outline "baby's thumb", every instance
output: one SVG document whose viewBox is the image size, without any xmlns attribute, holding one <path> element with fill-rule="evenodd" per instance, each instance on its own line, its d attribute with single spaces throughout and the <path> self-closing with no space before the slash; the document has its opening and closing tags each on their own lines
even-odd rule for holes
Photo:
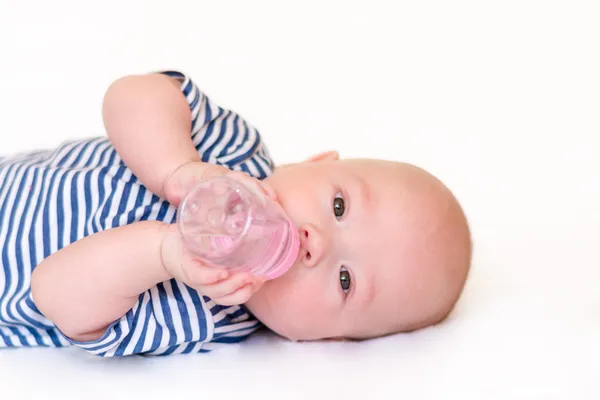
<svg viewBox="0 0 600 400">
<path fill-rule="evenodd" d="M 278 196 L 277 193 L 271 185 L 267 183 L 263 180 L 262 182 L 261 180 L 261 185 L 263 188 L 265 192 L 272 200 L 276 201 L 278 200 Z"/>
<path fill-rule="evenodd" d="M 227 175 L 248 186 L 252 190 L 269 197 L 276 202 L 278 197 L 276 192 L 271 185 L 270 185 L 263 180 L 260 180 L 244 173 L 245 172 L 231 170 Z"/>
</svg>

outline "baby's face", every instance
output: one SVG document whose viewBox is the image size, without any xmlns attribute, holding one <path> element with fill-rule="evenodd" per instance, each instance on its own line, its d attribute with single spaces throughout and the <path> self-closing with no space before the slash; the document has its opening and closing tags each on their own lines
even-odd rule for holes
<svg viewBox="0 0 600 400">
<path fill-rule="evenodd" d="M 292 268 L 282 277 L 266 282 L 246 305 L 268 327 L 283 336 L 293 340 L 312 340 L 332 338 L 360 338 L 377 336 L 408 329 L 414 324 L 436 313 L 440 306 L 434 292 L 442 290 L 448 275 L 434 264 L 439 262 L 436 247 L 427 243 L 436 239 L 445 202 L 438 200 L 434 183 L 416 184 L 418 190 L 411 188 L 411 179 L 417 182 L 419 175 L 399 176 L 406 172 L 397 164 L 367 160 L 339 161 L 334 154 L 320 159 L 278 168 L 267 180 L 277 192 L 282 206 L 299 229 L 301 244 L 299 256 Z"/>
</svg>

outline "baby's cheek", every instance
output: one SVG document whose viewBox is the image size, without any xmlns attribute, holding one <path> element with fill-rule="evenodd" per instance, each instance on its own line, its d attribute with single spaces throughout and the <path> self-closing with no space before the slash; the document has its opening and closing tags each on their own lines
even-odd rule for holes
<svg viewBox="0 0 600 400">
<path fill-rule="evenodd" d="M 284 336 L 297 340 L 312 340 L 329 336 L 335 327 L 331 325 L 337 320 L 336 316 L 340 309 L 340 296 L 332 282 L 324 272 L 326 270 L 318 267 L 310 268 L 297 264 L 287 273 L 269 284 L 269 302 L 275 318 L 278 328 Z"/>
<path fill-rule="evenodd" d="M 334 327 L 330 325 L 336 320 L 334 313 L 337 309 L 332 302 L 332 298 L 321 285 L 316 287 L 308 288 L 304 290 L 292 300 L 294 304 L 289 308 L 294 310 L 293 314 L 294 324 L 297 328 L 296 335 L 302 340 L 310 340 L 319 339 L 327 336 Z"/>
</svg>

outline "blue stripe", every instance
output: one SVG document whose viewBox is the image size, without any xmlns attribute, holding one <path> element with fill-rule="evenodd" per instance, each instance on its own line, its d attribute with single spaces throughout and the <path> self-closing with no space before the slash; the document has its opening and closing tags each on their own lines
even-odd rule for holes
<svg viewBox="0 0 600 400">
<path fill-rule="evenodd" d="M 45 160 L 45 165 L 50 166 L 56 165 L 55 164 L 60 152 L 59 151 L 55 151 L 51 153 L 49 153 L 50 157 L 49 158 Z M 73 142 L 71 141 L 67 141 L 69 142 L 65 142 L 61 148 L 63 148 L 70 145 Z"/>
<path fill-rule="evenodd" d="M 167 348 L 167 349 L 160 354 L 160 356 L 165 356 L 170 355 L 179 348 L 179 345 L 174 345 Z"/>
<path fill-rule="evenodd" d="M 254 166 L 258 172 L 258 177 L 259 179 L 263 179 L 267 176 L 265 171 L 262 167 L 255 159 L 251 159 L 250 161 Z"/>
<path fill-rule="evenodd" d="M 158 213 L 157 216 L 157 220 L 162 221 L 166 218 L 166 215 L 169 209 L 169 203 L 165 202 L 162 202 Z M 153 196 L 153 201 L 156 197 L 156 201 L 158 201 L 158 198 L 155 196 Z"/>
<path fill-rule="evenodd" d="M 166 327 L 170 333 L 168 345 L 173 345 L 176 343 L 177 339 L 170 308 L 168 302 L 168 297 L 164 288 L 164 284 L 160 282 L 157 286 L 161 308 L 164 318 Z"/>
<path fill-rule="evenodd" d="M 13 318 L 18 319 L 11 310 L 13 303 L 21 320 L 31 325 L 36 326 L 37 322 L 26 315 L 22 308 L 17 300 L 17 295 L 24 287 L 25 274 L 21 273 L 17 277 L 17 283 L 14 294 L 8 299 L 7 306 L 7 314 Z M 31 267 L 27 268 L 24 263 L 23 250 L 22 242 L 23 234 L 26 225 L 19 219 L 17 226 L 17 231 L 15 241 L 15 258 L 18 271 L 31 271 Z M 15 204 L 19 203 L 24 193 L 25 203 L 21 216 L 25 219 L 29 213 L 31 196 L 29 195 L 30 190 L 25 191 L 23 188 L 26 183 L 31 171 L 28 171 L 22 176 L 15 200 Z M 35 329 L 27 329 L 38 345 L 44 345 L 41 335 L 37 333 Z M 9 246 L 3 246 L 5 250 Z M 24 295 L 30 290 L 28 288 Z M 13 209 L 18 208 L 14 205 Z M 7 289 L 10 285 L 6 285 Z M 12 223 L 10 229 L 12 229 Z"/>
<path fill-rule="evenodd" d="M 182 354 L 189 354 L 193 349 L 196 346 L 197 342 L 189 342 L 191 343 L 183 344 L 181 345 L 186 347 L 185 348 L 181 353 Z"/>
<path fill-rule="evenodd" d="M 222 141 L 226 133 L 227 124 L 226 123 L 227 115 L 231 114 L 230 113 L 229 111 L 228 114 L 224 116 L 222 120 L 221 121 L 221 128 L 218 135 L 217 140 L 214 141 L 204 153 L 202 156 L 203 161 L 207 161 L 211 159 L 215 147 L 219 145 Z"/>
<path fill-rule="evenodd" d="M 113 200 L 116 194 L 116 188 L 119 180 L 122 176 L 124 172 L 124 168 L 119 168 L 117 173 L 110 181 L 110 187 L 107 199 L 102 203 L 102 210 L 100 214 L 100 223 L 103 230 L 111 228 L 113 224 L 109 225 L 107 218 L 112 207 Z M 105 175 L 108 176 L 108 174 Z"/>
<path fill-rule="evenodd" d="M 94 218 L 96 213 L 91 204 L 91 177 L 94 170 L 89 170 L 85 175 L 84 187 L 85 209 L 85 222 L 86 220 L 84 235 L 88 236 L 92 233 L 99 232 L 102 230 Z M 98 181 L 95 187 L 98 192 L 98 206 L 102 205 L 104 201 L 105 193 L 104 181 L 106 168 L 108 167 L 104 166 L 99 169 L 98 178 L 97 176 Z M 108 156 L 110 161 L 111 150 L 107 147 L 101 154 L 99 164 L 101 165 L 110 164 L 104 160 Z M 91 233 L 89 227 L 91 225 L 93 230 Z"/>
<path fill-rule="evenodd" d="M 1 325 L 0 328 L 0 336 L 9 347 L 13 347 L 14 345 L 13 341 L 12 340 L 9 336 L 3 333 L 3 329 Z"/>
<path fill-rule="evenodd" d="M 242 308 L 241 306 L 239 309 L 229 315 L 229 316 L 231 319 L 235 319 L 249 313 Z"/>
<path fill-rule="evenodd" d="M 224 307 L 220 305 L 215 303 L 215 304 L 210 310 L 211 314 L 215 315 L 225 308 Z M 209 301 L 210 303 L 211 299 L 205 296 L 203 296 L 204 301 L 208 303 Z"/>
<path fill-rule="evenodd" d="M 50 175 L 49 183 L 45 193 L 47 195 L 44 201 L 42 216 L 43 222 L 42 226 L 43 246 L 43 257 L 46 258 L 51 255 L 51 246 L 50 239 L 51 235 L 50 230 L 51 225 L 50 222 L 50 201 L 51 201 L 49 197 L 52 193 L 54 186 L 55 180 L 58 172 L 54 169 Z"/>
<path fill-rule="evenodd" d="M 197 291 L 191 288 L 186 287 L 189 295 L 194 305 L 194 309 L 196 312 L 196 316 L 198 320 L 200 335 L 199 341 L 205 341 L 208 335 L 208 328 L 207 323 L 206 316 L 203 310 L 202 301 Z"/>
<path fill-rule="evenodd" d="M 229 335 L 235 332 L 245 331 L 251 329 L 256 329 L 260 327 L 261 323 L 256 320 L 252 320 L 252 319 L 244 321 L 237 323 L 237 326 L 232 324 L 232 318 L 224 318 L 228 322 L 224 324 L 220 324 L 220 326 L 215 326 L 215 329 L 219 329 L 225 326 L 231 328 L 214 334 L 213 338 L 216 338 Z"/>
<path fill-rule="evenodd" d="M 151 301 L 148 301 L 145 307 L 145 317 L 142 330 L 140 337 L 133 350 L 133 354 L 137 354 L 141 353 L 144 349 L 143 348 L 144 342 L 147 335 L 148 326 L 149 324 L 150 318 L 152 314 L 152 310 Z M 140 297 L 139 301 L 142 302 L 144 296 L 143 293 Z"/>
<path fill-rule="evenodd" d="M 250 333 L 247 334 L 239 336 L 225 336 L 215 337 L 212 341 L 212 342 L 217 343 L 223 343 L 232 344 L 239 343 L 246 340 L 250 335 Z"/>
<path fill-rule="evenodd" d="M 84 205 L 85 209 L 84 228 L 84 236 L 88 236 L 91 234 L 90 229 L 90 220 L 93 228 L 96 232 L 100 230 L 96 225 L 95 227 L 95 221 L 91 220 L 93 213 L 91 202 L 92 201 L 91 194 L 92 187 L 91 186 L 91 178 L 93 171 L 91 170 L 84 173 L 84 180 L 83 184 L 84 188 Z M 104 189 L 102 180 L 99 174 L 98 178 L 99 178 L 98 186 L 96 188 L 99 194 L 99 199 L 103 198 Z"/>
<path fill-rule="evenodd" d="M 260 143 L 258 140 L 255 140 L 247 151 L 237 155 L 236 157 L 226 163 L 230 168 L 234 165 L 238 164 L 246 160 L 255 153 Z M 242 143 L 246 143 L 248 139 L 249 133 L 249 129 L 246 123 L 244 123 L 245 130 L 244 139 Z M 258 137 L 258 132 L 257 135 Z"/>
<path fill-rule="evenodd" d="M 190 323 L 190 319 L 186 304 L 181 292 L 177 284 L 173 279 L 170 282 L 174 297 L 177 303 L 178 308 L 181 318 L 183 326 L 184 335 L 184 339 L 186 342 L 192 340 L 192 332 Z"/>
<path fill-rule="evenodd" d="M 192 112 L 197 106 L 200 99 L 200 91 L 196 90 L 194 96 L 190 102 L 189 103 L 189 107 Z M 187 83 L 187 84 L 185 88 L 184 87 L 183 92 L 186 97 L 187 98 L 193 90 L 194 86 L 191 80 Z M 203 123 L 206 121 L 200 121 Z"/>
<path fill-rule="evenodd" d="M 205 134 L 205 135 L 200 142 L 198 146 L 196 146 L 198 150 L 205 144 L 210 136 L 212 136 L 214 129 L 214 125 L 210 124 Z M 201 160 L 204 162 L 208 162 L 211 155 L 207 152 L 203 152 L 201 155 Z"/>
<path fill-rule="evenodd" d="M 229 150 L 233 145 L 238 138 L 239 132 L 238 124 L 239 116 L 235 115 L 233 123 L 233 133 L 231 137 L 227 143 L 218 156 L 218 157 L 222 157 L 227 154 Z"/>
<path fill-rule="evenodd" d="M 5 276 L 5 285 L 0 296 L 0 320 L 8 324 L 8 328 L 19 341 L 23 345 L 28 345 L 25 337 L 15 328 L 12 322 L 8 322 L 8 318 L 14 320 L 18 320 L 7 305 L 11 299 L 6 297 L 9 289 L 14 279 L 19 280 L 19 276 L 13 278 L 10 268 L 10 264 L 8 258 L 8 252 L 9 246 L 3 245 L 2 252 L 2 265 L 7 266 L 4 268 Z M 13 181 L 6 188 L 6 195 L 0 207 L 0 210 L 4 210 L 11 211 L 16 209 L 15 205 L 17 202 L 18 196 L 15 197 L 12 209 L 7 209 L 7 204 L 15 191 L 15 182 Z M 12 212 L 2 216 L 2 224 L 8 224 L 8 228 L 4 236 L 8 242 L 12 232 L 16 213 Z M 25 174 L 20 178 L 17 178 L 20 172 L 24 167 L 20 164 L 15 170 L 12 179 L 19 179 L 18 184 L 17 193 L 21 193 L 24 182 L 23 178 Z M 6 301 L 6 310 L 3 309 Z M 5 217 L 8 217 L 8 221 L 5 221 Z M 9 173 L 12 173 L 12 167 Z M 5 315 L 2 314 L 5 310 Z"/>
<path fill-rule="evenodd" d="M 146 187 L 140 186 L 137 194 L 135 203 L 133 209 L 127 212 L 127 224 L 133 223 L 136 219 L 136 213 L 141 209 L 143 205 L 143 201 L 146 193 Z M 144 206 L 144 211 L 141 216 L 143 218 L 144 215 L 148 215 L 151 211 L 151 205 L 147 205 L 149 206 Z"/>
<path fill-rule="evenodd" d="M 87 150 L 94 142 L 95 141 L 90 141 L 84 144 L 74 160 L 71 164 L 71 165 L 75 166 L 81 163 L 82 158 Z M 95 150 L 90 153 L 94 154 Z"/>
<path fill-rule="evenodd" d="M 50 329 L 45 331 L 46 333 L 49 337 L 54 345 L 54 346 L 58 347 L 62 346 L 62 343 L 59 338 L 57 334 L 55 329 Z"/>
<path fill-rule="evenodd" d="M 171 77 L 181 79 L 181 78 L 185 78 L 185 75 L 179 71 L 169 70 L 164 70 L 166 71 L 161 71 L 161 73 Z"/>
<path fill-rule="evenodd" d="M 252 175 L 248 167 L 245 163 L 239 165 L 240 170 L 248 175 Z"/>
<path fill-rule="evenodd" d="M 72 181 L 71 179 L 72 184 L 70 192 L 71 212 L 70 244 L 77 241 L 78 227 L 80 223 L 86 224 L 86 220 L 81 221 L 79 218 L 78 189 L 77 184 L 80 178 L 81 172 L 77 171 L 73 174 Z"/>
<path fill-rule="evenodd" d="M 128 203 L 131 191 L 131 185 L 124 185 L 124 187 L 121 196 L 122 196 L 118 206 L 117 213 L 113 218 L 113 223 L 112 221 L 111 227 L 115 227 L 117 222 L 119 221 L 119 217 L 122 215 L 126 214 L 127 207 L 127 203 Z M 116 186 L 117 182 L 115 182 Z"/>
<path fill-rule="evenodd" d="M 269 158 L 264 146 L 263 146 L 256 154 L 258 158 L 262 160 L 268 167 L 271 171 L 273 170 L 274 166 L 274 165 L 273 161 Z"/>
<path fill-rule="evenodd" d="M 59 167 L 60 167 L 64 166 L 66 162 L 75 151 L 79 149 L 76 148 L 78 147 L 77 145 L 73 145 L 69 151 L 63 156 L 59 159 L 57 158 L 56 166 Z"/>
<path fill-rule="evenodd" d="M 30 264 L 33 269 L 43 260 L 37 260 L 37 249 L 39 245 L 36 240 L 35 236 L 36 232 L 36 229 L 32 228 L 29 233 L 28 237 L 30 258 Z M 43 170 L 43 171 L 39 180 L 41 181 L 40 189 L 35 206 L 34 205 L 33 221 L 37 221 L 41 212 L 42 208 L 41 207 L 44 195 L 46 178 L 48 170 Z M 38 173 L 36 169 L 34 177 L 37 177 Z"/>
<path fill-rule="evenodd" d="M 210 101 L 206 101 L 204 105 L 205 107 L 205 115 L 204 120 L 200 121 L 203 125 L 210 121 L 213 121 L 212 108 L 211 110 L 210 104 L 211 106 Z M 198 114 L 201 115 L 201 112 Z"/>
<path fill-rule="evenodd" d="M 22 335 L 18 329 L 13 326 L 10 326 L 9 324 L 8 329 L 12 334 L 12 335 L 16 337 L 16 338 L 19 342 L 21 346 L 28 346 L 28 342 L 26 340 L 25 336 Z"/>
<path fill-rule="evenodd" d="M 129 326 L 129 332 L 121 341 L 115 352 L 115 356 L 123 356 L 126 348 L 129 344 L 133 337 L 139 316 L 143 307 L 137 307 L 134 315 L 131 310 L 127 312 L 127 319 Z M 138 340 L 143 341 L 142 337 Z"/>
<path fill-rule="evenodd" d="M 221 327 L 229 325 L 231 323 L 230 319 L 231 320 L 229 316 L 227 316 L 218 321 L 219 322 L 215 322 L 215 328 L 221 328 Z"/>
<path fill-rule="evenodd" d="M 163 335 L 163 329 L 161 325 L 156 320 L 154 336 L 151 347 L 150 346 L 150 351 L 153 351 L 159 348 Z"/>
<path fill-rule="evenodd" d="M 63 195 L 65 181 L 67 177 L 67 173 L 63 173 L 59 181 L 57 194 L 56 209 L 57 217 L 56 215 L 57 221 L 58 234 L 57 237 L 57 245 L 58 251 L 64 247 L 64 232 L 65 222 L 65 207 Z M 70 210 L 66 211 L 69 212 Z"/>
<path fill-rule="evenodd" d="M 227 162 L 227 165 L 231 165 L 230 166 L 241 163 L 241 162 L 245 161 L 256 152 L 257 147 L 258 147 L 260 142 L 256 141 L 252 144 L 251 148 L 246 151 L 246 152 L 242 153 L 233 159 Z"/>
</svg>

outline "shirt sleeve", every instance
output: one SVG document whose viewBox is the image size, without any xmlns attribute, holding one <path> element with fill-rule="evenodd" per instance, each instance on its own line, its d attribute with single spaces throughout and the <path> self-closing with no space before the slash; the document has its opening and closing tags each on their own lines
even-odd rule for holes
<svg viewBox="0 0 600 400">
<path fill-rule="evenodd" d="M 221 306 L 180 282 L 171 280 L 160 284 L 140 295 L 134 307 L 121 318 L 113 322 L 99 339 L 90 341 L 75 341 L 63 335 L 68 342 L 94 355 L 102 357 L 114 357 L 135 355 L 158 356 L 207 352 L 220 345 L 238 343 L 245 340 L 254 332 L 262 327 L 261 323 L 242 306 Z"/>
<path fill-rule="evenodd" d="M 212 341 L 214 333 L 214 323 L 212 319 L 206 302 L 196 291 L 175 280 L 171 280 L 162 283 L 141 294 L 133 308 L 122 317 L 111 324 L 99 339 L 91 341 L 76 341 L 66 337 L 70 343 L 92 354 L 103 357 L 127 356 L 136 354 L 153 355 L 165 355 L 176 349 L 187 352 L 199 352 L 203 343 Z"/>
<path fill-rule="evenodd" d="M 272 159 L 259 131 L 237 113 L 223 108 L 216 104 L 207 94 L 203 92 L 189 76 L 179 71 L 160 71 L 162 73 L 179 81 L 181 90 L 190 106 L 192 122 L 191 135 L 193 143 L 203 162 L 218 164 L 233 170 L 238 170 L 262 180 L 271 173 L 274 167 Z"/>
<path fill-rule="evenodd" d="M 180 89 L 185 97 L 190 108 L 192 125 L 190 133 L 194 139 L 200 133 L 207 133 L 203 129 L 222 114 L 223 110 L 217 105 L 202 91 L 198 87 L 187 74 L 179 71 L 160 71 L 158 72 L 170 77 L 180 82 Z"/>
</svg>

